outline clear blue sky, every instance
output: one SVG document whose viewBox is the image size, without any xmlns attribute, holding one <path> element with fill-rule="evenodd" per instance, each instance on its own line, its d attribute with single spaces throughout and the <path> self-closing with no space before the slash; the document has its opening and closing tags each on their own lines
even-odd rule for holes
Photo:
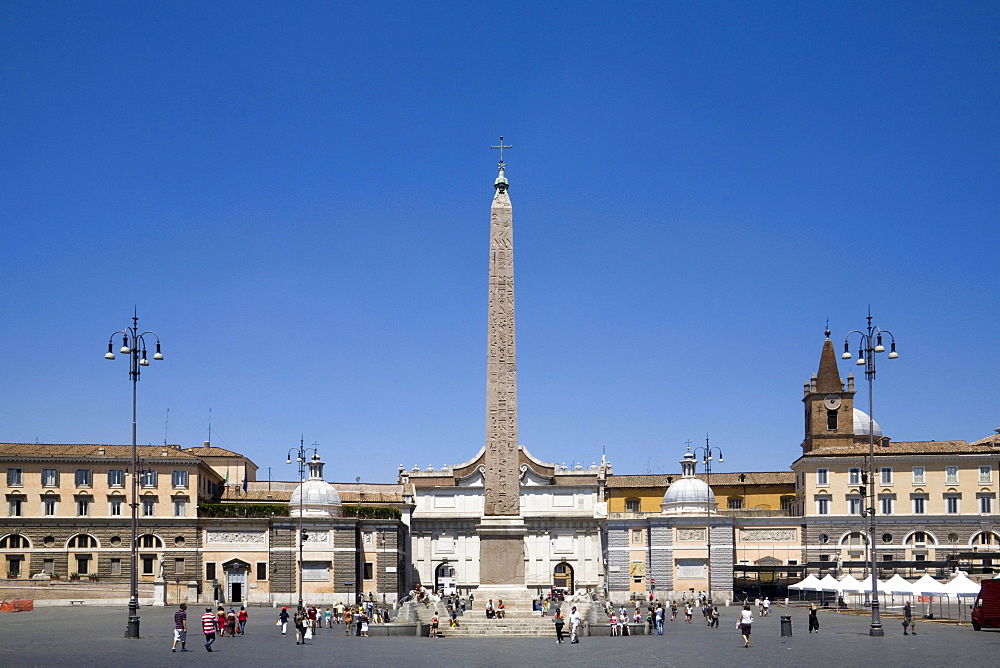
<svg viewBox="0 0 1000 668">
<path fill-rule="evenodd" d="M 787 470 L 802 442 L 802 385 L 817 368 L 827 317 L 837 343 L 871 311 L 899 342 L 899 361 L 880 360 L 875 417 L 894 440 L 980 439 L 1000 425 L 997 249 L 1000 245 L 1000 5 L 994 2 L 507 3 L 12 2 L 0 2 L 0 217 L 5 271 L 0 306 L 0 441 L 127 444 L 130 437 L 130 389 L 126 360 L 104 361 L 107 340 L 138 308 L 141 325 L 159 332 L 167 361 L 150 365 L 139 384 L 139 442 L 197 445 L 206 439 L 211 408 L 213 444 L 245 453 L 277 479 L 295 477 L 284 461 L 288 447 L 318 442 L 332 480 L 394 481 L 397 466 L 454 464 L 472 457 L 484 441 L 488 224 L 499 134 L 515 147 L 505 153 L 514 207 L 521 442 L 543 461 L 591 464 L 605 448 L 618 473 L 676 470 L 687 439 L 703 444 L 706 431 L 727 456 L 717 470 Z"/>
</svg>

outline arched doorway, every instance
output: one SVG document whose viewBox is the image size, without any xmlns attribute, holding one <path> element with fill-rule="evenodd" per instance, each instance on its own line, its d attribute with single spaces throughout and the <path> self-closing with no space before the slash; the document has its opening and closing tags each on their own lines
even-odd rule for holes
<svg viewBox="0 0 1000 668">
<path fill-rule="evenodd" d="M 568 594 L 572 594 L 574 587 L 574 572 L 572 566 L 565 562 L 561 562 L 555 566 L 553 573 L 553 588 L 563 590 Z"/>
<path fill-rule="evenodd" d="M 246 599 L 247 589 L 247 575 L 249 570 L 250 564 L 237 558 L 223 563 L 223 569 L 226 575 L 226 592 L 229 602 L 234 603 L 243 603 Z"/>
<path fill-rule="evenodd" d="M 435 571 L 435 591 L 443 591 L 444 595 L 452 595 L 455 591 L 455 586 L 456 578 L 454 565 L 446 562 L 439 565 Z"/>
</svg>

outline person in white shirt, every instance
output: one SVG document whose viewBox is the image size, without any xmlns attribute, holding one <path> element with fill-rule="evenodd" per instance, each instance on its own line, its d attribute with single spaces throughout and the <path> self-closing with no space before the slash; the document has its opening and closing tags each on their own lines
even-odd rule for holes
<svg viewBox="0 0 1000 668">
<path fill-rule="evenodd" d="M 751 626 L 753 622 L 753 615 L 749 604 L 744 604 L 743 610 L 740 613 L 739 627 L 743 638 L 745 647 L 749 647 L 751 631 Z"/>
<path fill-rule="evenodd" d="M 571 643 L 578 643 L 579 639 L 578 638 L 580 626 L 582 622 L 581 616 L 576 607 L 573 605 L 569 620 L 571 629 Z"/>
<path fill-rule="evenodd" d="M 763 611 L 762 616 L 767 616 L 769 612 L 769 609 L 771 604 L 768 597 L 765 597 L 765 598 L 762 605 L 763 607 Z"/>
</svg>

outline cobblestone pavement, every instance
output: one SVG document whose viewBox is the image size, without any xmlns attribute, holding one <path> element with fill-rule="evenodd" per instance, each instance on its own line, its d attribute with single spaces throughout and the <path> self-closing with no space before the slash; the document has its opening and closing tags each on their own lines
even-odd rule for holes
<svg viewBox="0 0 1000 668">
<path fill-rule="evenodd" d="M 37 608 L 31 613 L 5 613 L 0 616 L 0 666 L 94 665 L 209 666 L 314 665 L 324 663 L 335 666 L 369 664 L 421 666 L 486 666 L 547 665 L 561 661 L 613 666 L 743 666 L 844 665 L 915 666 L 996 665 L 1000 652 L 1000 631 L 973 632 L 972 627 L 920 622 L 917 636 L 903 636 L 899 619 L 885 618 L 886 637 L 873 638 L 868 635 L 868 617 L 820 612 L 821 633 L 807 634 L 806 611 L 793 608 L 793 638 L 780 637 L 781 606 L 753 625 L 751 648 L 744 649 L 736 627 L 737 608 L 723 608 L 720 628 L 712 629 L 701 623 L 667 622 L 664 636 L 583 637 L 578 645 L 556 644 L 553 638 L 438 639 L 403 637 L 346 637 L 343 626 L 321 631 L 305 646 L 296 646 L 293 634 L 282 636 L 274 624 L 277 612 L 269 608 L 251 608 L 246 636 L 217 639 L 211 654 L 206 652 L 197 619 L 205 608 L 190 607 L 189 653 L 170 653 L 174 608 L 144 608 L 140 611 L 142 639 L 124 640 L 127 608 L 78 606 L 72 607 Z"/>
</svg>

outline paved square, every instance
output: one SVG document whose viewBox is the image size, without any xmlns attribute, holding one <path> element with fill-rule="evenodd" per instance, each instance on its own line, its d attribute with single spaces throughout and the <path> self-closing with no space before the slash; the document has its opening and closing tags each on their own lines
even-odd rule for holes
<svg viewBox="0 0 1000 668">
<path fill-rule="evenodd" d="M 124 640 L 127 608 L 79 607 L 37 608 L 31 613 L 5 613 L 0 616 L 0 664 L 7 666 L 50 665 L 153 665 L 160 666 L 223 665 L 343 665 L 484 666 L 551 665 L 564 662 L 614 666 L 852 665 L 915 666 L 996 665 L 1000 650 L 1000 631 L 974 632 L 971 627 L 920 622 L 917 636 L 904 636 L 897 618 L 884 619 L 885 638 L 868 637 L 868 618 L 820 611 L 821 633 L 808 635 L 805 609 L 792 609 L 794 637 L 780 638 L 780 609 L 754 623 L 751 648 L 744 649 L 736 627 L 736 607 L 722 609 L 720 628 L 711 629 L 700 623 L 667 622 L 665 636 L 583 637 L 578 645 L 556 644 L 553 638 L 430 639 L 426 638 L 346 637 L 343 626 L 322 630 L 305 646 L 296 646 L 293 633 L 283 637 L 274 623 L 278 612 L 270 608 L 251 608 L 246 636 L 218 639 L 211 654 L 205 651 L 198 621 L 204 607 L 190 607 L 188 653 L 170 653 L 174 608 L 144 608 L 140 611 L 142 639 Z"/>
</svg>

